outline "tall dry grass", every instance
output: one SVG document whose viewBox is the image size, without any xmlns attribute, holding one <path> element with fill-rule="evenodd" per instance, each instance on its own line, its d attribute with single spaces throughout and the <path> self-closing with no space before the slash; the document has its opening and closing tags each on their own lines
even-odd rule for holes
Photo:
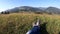
<svg viewBox="0 0 60 34">
<path fill-rule="evenodd" d="M 26 34 L 26 32 L 32 28 L 32 24 L 35 20 L 36 22 L 36 18 L 39 18 L 41 22 L 40 27 L 41 25 L 40 29 L 41 27 L 41 31 L 39 31 L 43 34 L 59 34 L 60 32 L 60 16 L 58 15 L 53 15 L 43 14 L 39 14 L 29 13 L 31 14 L 27 13 L 14 13 L 12 14 L 0 14 L 0 34 Z"/>
</svg>

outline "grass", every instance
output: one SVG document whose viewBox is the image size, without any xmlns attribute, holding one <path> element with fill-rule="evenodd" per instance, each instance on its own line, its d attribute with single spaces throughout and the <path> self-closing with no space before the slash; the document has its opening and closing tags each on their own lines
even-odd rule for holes
<svg viewBox="0 0 60 34">
<path fill-rule="evenodd" d="M 14 13 L 12 14 L 0 14 L 0 34 L 26 34 L 26 32 L 32 28 L 32 24 L 35 20 L 36 22 L 36 18 L 39 18 L 41 22 L 40 27 L 41 25 L 41 31 L 39 31 L 43 34 L 59 34 L 60 32 L 60 16 L 58 15 L 53 15 L 43 14 L 39 14 L 29 13 L 31 14 L 27 13 Z"/>
</svg>

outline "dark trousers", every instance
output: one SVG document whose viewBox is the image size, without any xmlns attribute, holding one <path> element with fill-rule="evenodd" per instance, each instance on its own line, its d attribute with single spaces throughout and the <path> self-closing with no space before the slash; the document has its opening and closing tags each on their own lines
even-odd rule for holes
<svg viewBox="0 0 60 34">
<path fill-rule="evenodd" d="M 36 26 L 34 26 L 31 30 L 30 34 L 40 34 L 40 27 Z"/>
</svg>

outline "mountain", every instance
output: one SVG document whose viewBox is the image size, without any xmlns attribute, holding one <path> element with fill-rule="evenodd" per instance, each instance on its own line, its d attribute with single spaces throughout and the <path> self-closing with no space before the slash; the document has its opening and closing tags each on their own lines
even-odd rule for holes
<svg viewBox="0 0 60 34">
<path fill-rule="evenodd" d="M 7 10 L 4 12 L 9 12 L 14 13 L 19 11 L 19 9 L 20 8 L 16 7 L 15 8 Z"/>
<path fill-rule="evenodd" d="M 36 7 L 25 6 L 21 6 L 20 8 L 19 6 L 19 11 L 23 11 L 32 12 L 39 12 L 44 11 Z"/>
<path fill-rule="evenodd" d="M 36 12 L 40 11 L 38 12 L 44 11 L 40 9 L 35 7 L 25 6 L 20 6 L 22 7 L 18 7 L 11 9 L 5 11 L 3 12 L 8 12 L 12 13 L 24 11 L 27 12 Z"/>
<path fill-rule="evenodd" d="M 43 13 L 54 14 L 60 14 L 60 9 L 55 7 L 50 7 L 46 8 L 42 7 L 36 7 L 24 6 L 19 6 L 21 7 L 16 7 L 12 9 L 7 10 L 0 13 L 8 13 L 6 12 L 10 13 L 14 13 L 23 12 L 36 12 Z"/>
<path fill-rule="evenodd" d="M 46 10 L 45 8 L 45 12 L 49 13 L 60 14 L 60 9 L 59 9 L 55 7 L 48 7 Z"/>
<path fill-rule="evenodd" d="M 39 9 L 44 10 L 48 7 L 38 7 Z"/>
</svg>

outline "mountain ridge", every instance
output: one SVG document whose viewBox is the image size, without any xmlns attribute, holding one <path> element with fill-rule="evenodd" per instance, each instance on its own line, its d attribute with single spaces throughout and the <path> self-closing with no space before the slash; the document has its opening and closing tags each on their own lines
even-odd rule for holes
<svg viewBox="0 0 60 34">
<path fill-rule="evenodd" d="M 23 6 L 19 7 L 13 8 L 2 12 L 4 13 L 5 12 L 16 13 L 24 11 L 25 12 L 41 12 L 46 13 L 50 13 L 53 14 L 51 13 L 56 14 L 60 14 L 60 9 L 55 7 L 45 7 L 47 8 L 41 7 L 36 7 L 27 6 Z"/>
</svg>

